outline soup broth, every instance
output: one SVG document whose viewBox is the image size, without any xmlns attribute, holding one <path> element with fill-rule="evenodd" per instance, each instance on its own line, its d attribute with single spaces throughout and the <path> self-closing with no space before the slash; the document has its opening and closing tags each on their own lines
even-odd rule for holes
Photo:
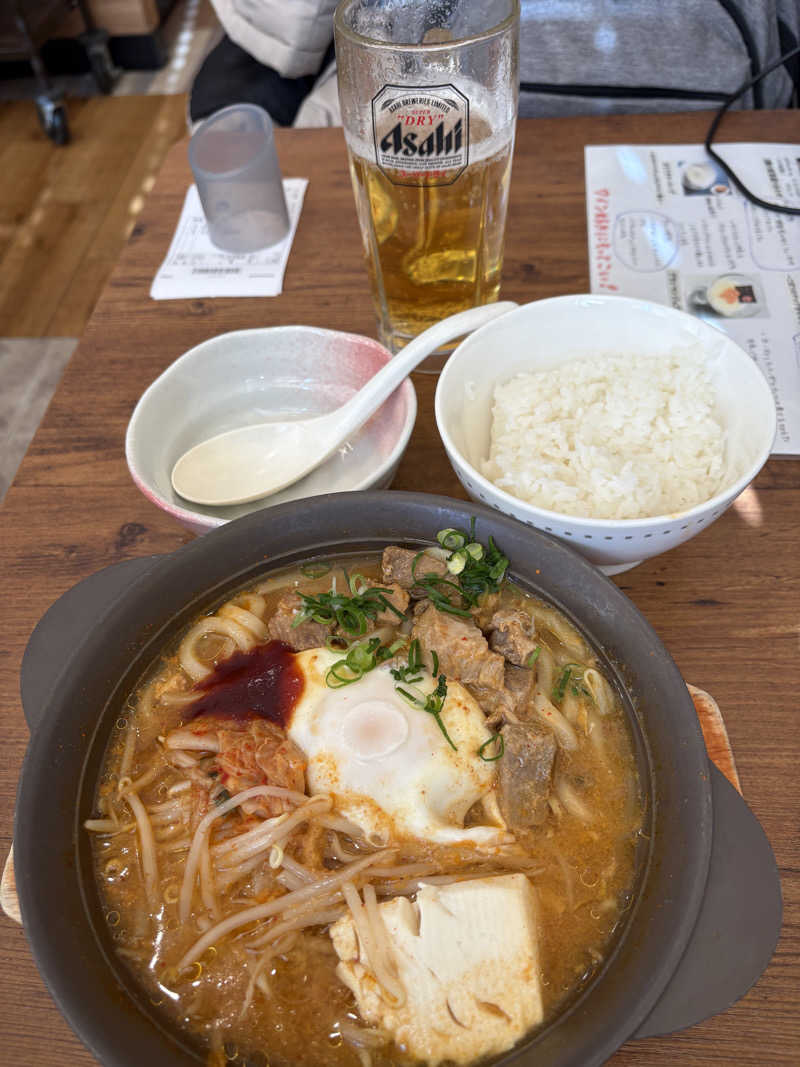
<svg viewBox="0 0 800 1067">
<path fill-rule="evenodd" d="M 104 913 L 118 953 L 157 1008 L 196 1043 L 207 1063 L 349 1067 L 482 1061 L 520 1040 L 520 1018 L 541 1027 L 587 983 L 601 966 L 632 896 L 643 810 L 631 741 L 621 702 L 583 638 L 559 612 L 505 579 L 503 564 L 475 569 L 476 541 L 451 530 L 442 547 L 424 554 L 395 547 L 378 557 L 315 562 L 252 583 L 195 623 L 138 687 L 116 725 L 96 793 L 94 817 L 87 822 Z M 490 902 L 500 885 L 534 918 L 530 945 L 489 909 L 491 952 L 512 967 L 515 950 L 530 962 L 530 1014 L 489 997 L 484 1011 L 491 1036 L 449 1045 L 403 1021 L 413 990 L 403 986 L 403 955 L 385 907 L 402 898 L 413 903 L 471 884 Z M 503 559 L 490 542 L 479 562 Z M 461 570 L 459 553 L 468 545 L 474 556 Z M 369 778 L 386 762 L 390 777 Z M 436 791 L 453 801 L 437 807 Z"/>
</svg>

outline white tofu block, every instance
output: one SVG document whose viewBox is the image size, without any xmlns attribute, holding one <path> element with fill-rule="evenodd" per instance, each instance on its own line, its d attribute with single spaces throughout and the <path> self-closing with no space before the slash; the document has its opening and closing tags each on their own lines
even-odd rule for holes
<svg viewBox="0 0 800 1067">
<path fill-rule="evenodd" d="M 396 1043 L 413 1056 L 433 1066 L 446 1059 L 461 1064 L 507 1050 L 543 1019 L 537 944 L 536 905 L 534 891 L 524 874 L 514 874 L 419 889 L 415 903 L 401 896 L 378 905 L 393 952 L 393 961 L 406 995 L 404 1003 L 395 1005 L 371 972 L 352 920 L 348 915 L 331 926 L 331 938 L 340 960 L 336 974 L 354 993 L 362 1019 L 391 1033 Z"/>
</svg>

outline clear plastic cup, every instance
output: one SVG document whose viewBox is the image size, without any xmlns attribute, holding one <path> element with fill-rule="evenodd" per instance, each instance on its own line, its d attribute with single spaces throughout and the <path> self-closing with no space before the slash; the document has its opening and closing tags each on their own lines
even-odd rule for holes
<svg viewBox="0 0 800 1067">
<path fill-rule="evenodd" d="M 189 159 L 213 244 L 228 253 L 249 253 L 276 244 L 289 232 L 289 220 L 275 144 L 272 120 L 266 111 L 253 104 L 235 104 L 219 111 L 207 118 L 192 135 L 189 147 Z"/>
</svg>

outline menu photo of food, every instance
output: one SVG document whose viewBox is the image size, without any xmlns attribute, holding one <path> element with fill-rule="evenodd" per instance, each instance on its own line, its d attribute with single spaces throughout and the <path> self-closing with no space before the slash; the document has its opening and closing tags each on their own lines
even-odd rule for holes
<svg viewBox="0 0 800 1067">
<path fill-rule="evenodd" d="M 681 188 L 684 196 L 709 196 L 726 195 L 731 193 L 730 179 L 723 168 L 710 159 L 704 159 L 695 161 L 679 162 L 678 169 L 681 175 Z"/>
<path fill-rule="evenodd" d="M 719 275 L 686 276 L 682 279 L 685 289 L 686 310 L 690 313 L 717 318 L 741 318 L 768 317 L 769 313 L 759 276 L 755 274 L 728 273 Z"/>
</svg>

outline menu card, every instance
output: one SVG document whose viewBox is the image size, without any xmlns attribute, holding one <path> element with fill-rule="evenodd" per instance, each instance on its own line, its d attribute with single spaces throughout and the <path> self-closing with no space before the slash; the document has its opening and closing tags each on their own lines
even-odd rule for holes
<svg viewBox="0 0 800 1067">
<path fill-rule="evenodd" d="M 754 358 L 772 389 L 779 419 L 774 454 L 800 454 L 800 217 L 763 209 L 751 203 L 738 191 L 722 168 L 698 145 L 653 146 L 607 145 L 585 147 L 585 161 L 591 288 L 594 293 L 614 293 L 657 301 L 699 317 L 725 332 Z M 752 192 L 765 201 L 800 207 L 800 145 L 758 143 L 716 145 L 719 154 Z"/>
<path fill-rule="evenodd" d="M 282 179 L 290 223 L 289 233 L 282 241 L 272 246 L 248 254 L 235 254 L 222 251 L 212 243 L 196 186 L 192 185 L 187 192 L 179 221 L 167 254 L 152 283 L 150 297 L 157 300 L 194 298 L 276 296 L 281 293 L 285 270 L 299 218 L 308 181 L 304 178 Z"/>
</svg>

